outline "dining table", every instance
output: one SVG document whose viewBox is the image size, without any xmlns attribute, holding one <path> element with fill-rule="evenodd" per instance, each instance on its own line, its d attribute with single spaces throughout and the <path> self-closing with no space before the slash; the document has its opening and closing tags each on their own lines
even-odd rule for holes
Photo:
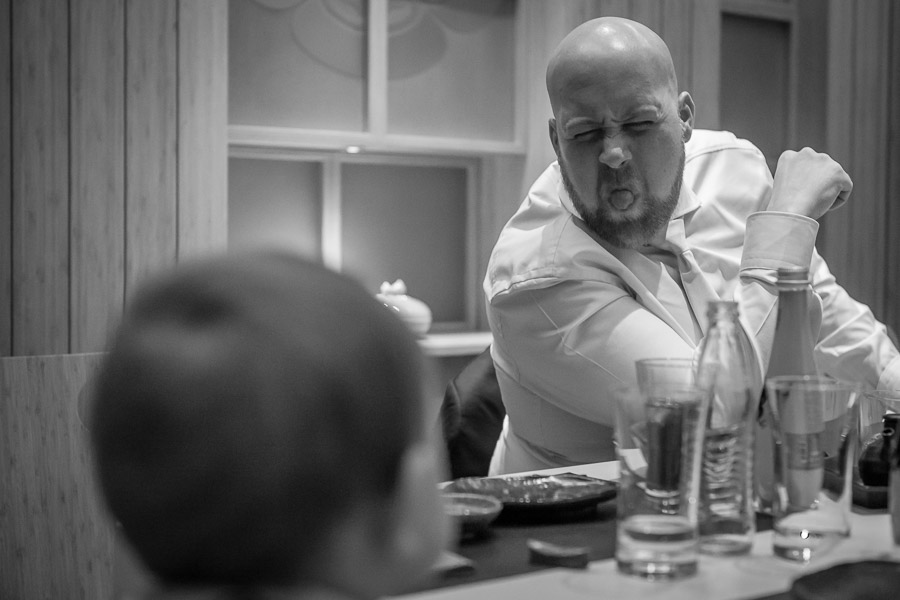
<svg viewBox="0 0 900 600">
<path fill-rule="evenodd" d="M 773 555 L 771 517 L 757 513 L 757 531 L 750 553 L 738 556 L 714 556 L 700 553 L 696 575 L 677 580 L 650 581 L 618 572 L 615 561 L 616 517 L 616 499 L 597 503 L 594 510 L 556 519 L 508 520 L 501 515 L 479 539 L 458 541 L 444 556 L 429 581 L 395 598 L 399 600 L 580 600 L 648 598 L 723 600 L 787 600 L 795 597 L 790 591 L 797 578 L 837 570 L 842 563 L 864 564 L 866 560 L 900 563 L 900 546 L 894 545 L 890 517 L 887 511 L 854 506 L 851 516 L 851 535 L 807 563 L 793 562 Z M 589 553 L 586 568 L 558 567 L 532 562 L 528 546 L 529 539 L 561 546 L 587 548 Z M 611 481 L 618 480 L 618 461 L 612 461 L 529 472 L 540 475 L 574 473 Z"/>
</svg>

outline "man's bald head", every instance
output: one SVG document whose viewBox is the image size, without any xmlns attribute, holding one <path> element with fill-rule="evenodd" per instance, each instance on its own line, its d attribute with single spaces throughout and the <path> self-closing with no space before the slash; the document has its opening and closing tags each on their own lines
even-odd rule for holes
<svg viewBox="0 0 900 600">
<path fill-rule="evenodd" d="M 561 178 L 574 209 L 590 230 L 603 240 L 619 248 L 640 248 L 663 234 L 679 199 L 684 166 L 685 142 L 690 139 L 694 118 L 694 103 L 687 91 L 679 93 L 671 56 L 663 40 L 648 28 L 636 22 L 616 17 L 605 17 L 586 22 L 572 31 L 556 49 L 547 70 L 547 85 L 554 116 L 549 119 L 549 133 L 557 158 Z"/>
<path fill-rule="evenodd" d="M 596 82 L 597 78 L 606 75 L 612 80 L 617 72 L 628 71 L 631 75 L 640 74 L 650 87 L 667 86 L 673 95 L 677 95 L 677 81 L 671 55 L 664 41 L 653 31 L 640 23 L 619 17 L 601 17 L 584 23 L 572 30 L 559 45 L 550 60 L 546 75 L 547 88 L 553 112 L 556 116 L 561 98 L 571 91 Z"/>
</svg>

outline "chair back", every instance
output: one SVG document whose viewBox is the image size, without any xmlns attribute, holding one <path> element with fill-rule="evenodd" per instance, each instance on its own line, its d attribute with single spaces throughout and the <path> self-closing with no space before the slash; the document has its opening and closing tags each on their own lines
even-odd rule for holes
<svg viewBox="0 0 900 600">
<path fill-rule="evenodd" d="M 14 600 L 61 598 L 109 599 L 113 597 L 113 526 L 105 514 L 95 481 L 83 413 L 87 397 L 86 387 L 102 358 L 102 353 L 0 358 L 0 521 L 0 598 Z"/>
<path fill-rule="evenodd" d="M 468 363 L 447 385 L 441 411 L 443 432 L 447 447 L 452 478 L 487 475 L 493 451 L 502 429 L 503 420 L 506 414 L 496 376 L 494 364 L 488 348 Z"/>
</svg>

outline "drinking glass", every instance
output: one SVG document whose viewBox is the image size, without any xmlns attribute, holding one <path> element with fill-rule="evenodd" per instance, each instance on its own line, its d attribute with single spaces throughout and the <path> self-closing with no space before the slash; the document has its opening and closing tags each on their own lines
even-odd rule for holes
<svg viewBox="0 0 900 600">
<path fill-rule="evenodd" d="M 850 518 L 852 498 L 852 476 L 857 444 L 857 414 L 855 403 L 860 390 L 854 385 L 822 377 L 806 376 L 781 376 L 767 380 L 768 400 L 772 411 L 775 464 L 774 532 L 774 554 L 789 560 L 805 562 L 833 547 L 836 543 L 850 534 Z"/>
<path fill-rule="evenodd" d="M 701 453 L 704 421 L 701 417 L 708 409 L 708 395 L 693 383 L 691 361 L 684 361 L 681 372 L 672 362 L 661 366 L 657 374 L 653 365 L 638 365 L 639 389 L 620 389 L 616 398 L 616 448 L 620 466 L 620 486 L 618 498 L 616 559 L 619 571 L 648 579 L 678 579 L 696 573 L 698 549 L 698 503 Z"/>
</svg>

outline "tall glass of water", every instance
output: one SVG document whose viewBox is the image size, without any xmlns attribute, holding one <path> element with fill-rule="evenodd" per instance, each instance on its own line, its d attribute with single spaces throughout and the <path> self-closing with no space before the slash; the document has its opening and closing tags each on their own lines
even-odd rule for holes
<svg viewBox="0 0 900 600">
<path fill-rule="evenodd" d="M 853 468 L 855 463 L 858 413 L 855 404 L 859 391 L 856 386 L 823 377 L 807 376 L 783 376 L 767 379 L 768 398 L 774 421 L 773 431 L 775 460 L 774 554 L 789 560 L 805 562 L 828 550 L 850 534 Z"/>
<path fill-rule="evenodd" d="M 708 409 L 708 394 L 693 383 L 692 362 L 687 360 L 678 365 L 669 361 L 657 365 L 665 372 L 653 377 L 654 365 L 638 361 L 639 390 L 619 390 L 616 400 L 616 447 L 620 465 L 620 486 L 618 498 L 616 558 L 618 569 L 624 573 L 655 580 L 679 579 L 696 573 L 698 549 L 698 504 L 701 456 L 704 422 L 701 417 Z"/>
</svg>

